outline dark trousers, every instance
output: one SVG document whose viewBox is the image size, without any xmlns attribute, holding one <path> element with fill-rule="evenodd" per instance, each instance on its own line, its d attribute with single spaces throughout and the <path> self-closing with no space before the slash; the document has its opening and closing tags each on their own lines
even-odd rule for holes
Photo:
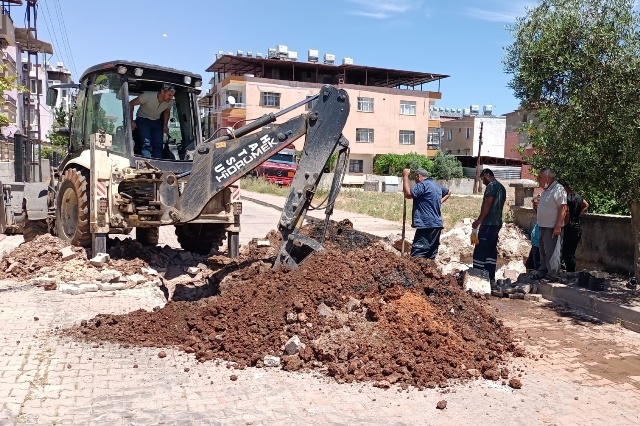
<svg viewBox="0 0 640 426">
<path fill-rule="evenodd" d="M 541 261 L 540 256 L 539 247 L 535 246 L 532 246 L 529 253 L 528 258 L 525 265 L 527 269 L 531 269 L 535 271 L 537 271 L 541 266 Z"/>
<path fill-rule="evenodd" d="M 438 252 L 440 241 L 441 228 L 422 228 L 420 229 L 416 229 L 411 252 L 411 256 L 420 257 L 431 259 L 435 259 Z"/>
<path fill-rule="evenodd" d="M 569 226 L 564 229 L 562 256 L 567 272 L 575 272 L 576 268 L 576 260 L 575 253 L 578 245 L 581 239 L 581 228 L 578 227 L 576 228 Z"/>
<path fill-rule="evenodd" d="M 163 130 L 163 119 L 153 120 L 141 117 L 136 117 L 136 126 L 139 134 L 142 147 L 142 156 L 147 158 L 151 157 L 158 158 L 162 158 Z"/>
<path fill-rule="evenodd" d="M 473 267 L 482 270 L 486 270 L 489 274 L 490 280 L 495 280 L 495 275 L 497 263 L 497 251 L 498 235 L 502 225 L 481 225 L 478 234 L 479 242 L 474 249 L 473 258 Z"/>
</svg>

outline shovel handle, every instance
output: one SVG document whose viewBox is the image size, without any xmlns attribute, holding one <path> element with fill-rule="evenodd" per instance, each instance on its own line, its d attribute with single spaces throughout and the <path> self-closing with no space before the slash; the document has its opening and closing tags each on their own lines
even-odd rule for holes
<svg viewBox="0 0 640 426">
<path fill-rule="evenodd" d="M 402 230 L 401 251 L 401 255 L 404 256 L 405 248 L 405 242 L 406 222 L 406 215 L 407 203 L 406 198 L 403 197 L 403 209 Z"/>
</svg>

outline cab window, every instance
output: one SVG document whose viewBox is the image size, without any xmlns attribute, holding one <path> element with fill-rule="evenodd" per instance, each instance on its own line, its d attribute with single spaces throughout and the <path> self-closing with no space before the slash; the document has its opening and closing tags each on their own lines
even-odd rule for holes
<svg viewBox="0 0 640 426">
<path fill-rule="evenodd" d="M 124 119 L 122 97 L 123 87 L 122 80 L 119 74 L 107 72 L 93 76 L 93 82 L 89 85 L 89 89 L 87 93 L 87 106 L 85 118 L 85 123 L 84 138 L 88 142 L 91 134 L 98 133 L 103 130 L 112 137 L 112 144 L 109 150 L 121 155 L 126 155 L 126 141 L 124 129 Z"/>
</svg>

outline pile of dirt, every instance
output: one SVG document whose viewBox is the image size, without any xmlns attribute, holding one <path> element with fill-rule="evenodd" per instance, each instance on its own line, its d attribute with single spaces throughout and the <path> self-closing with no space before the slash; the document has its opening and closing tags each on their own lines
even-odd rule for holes
<svg viewBox="0 0 640 426">
<path fill-rule="evenodd" d="M 340 243 L 326 243 L 326 251 L 312 255 L 296 270 L 273 270 L 265 259 L 246 259 L 225 267 L 214 275 L 209 282 L 219 295 L 193 302 L 170 302 L 164 308 L 151 312 L 139 310 L 125 315 L 100 315 L 68 331 L 71 335 L 84 339 L 116 342 L 154 347 L 176 346 L 202 361 L 220 359 L 232 362 L 236 368 L 278 366 L 290 371 L 315 369 L 333 377 L 339 382 L 373 381 L 376 386 L 387 387 L 392 385 L 424 387 L 443 385 L 450 379 L 466 379 L 482 375 L 493 380 L 499 379 L 511 354 L 518 356 L 525 354 L 513 342 L 510 331 L 488 311 L 486 302 L 463 292 L 458 282 L 451 276 L 442 276 L 430 260 L 402 258 L 391 253 L 379 242 L 360 248 L 364 236 L 352 234 L 347 224 L 332 224 L 330 235 Z M 347 240 L 353 250 L 344 250 Z"/>
<path fill-rule="evenodd" d="M 441 235 L 439 252 L 436 261 L 440 270 L 444 275 L 468 269 L 473 262 L 473 253 L 474 247 L 470 242 L 470 237 L 472 230 L 471 223 L 459 223 L 451 230 Z M 524 261 L 527 257 L 531 247 L 529 237 L 518 227 L 511 223 L 505 223 L 499 233 L 498 250 L 498 268 L 504 268 L 505 266 L 518 272 L 524 272 Z M 497 274 L 498 279 L 503 277 Z"/>
</svg>

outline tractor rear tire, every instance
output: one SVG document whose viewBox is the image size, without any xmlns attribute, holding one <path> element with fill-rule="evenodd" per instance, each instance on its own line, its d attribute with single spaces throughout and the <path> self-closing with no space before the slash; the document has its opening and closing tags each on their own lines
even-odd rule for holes
<svg viewBox="0 0 640 426">
<path fill-rule="evenodd" d="M 46 219 L 38 220 L 32 220 L 26 219 L 23 228 L 23 237 L 25 242 L 29 242 L 33 240 L 38 236 L 50 233 L 49 232 L 48 225 Z"/>
<path fill-rule="evenodd" d="M 213 224 L 185 224 L 175 226 L 175 231 L 178 241 L 183 249 L 187 251 L 194 252 L 201 255 L 206 255 L 210 253 L 213 248 L 219 248 L 222 244 L 225 237 L 225 233 L 224 226 Z"/>
<path fill-rule="evenodd" d="M 146 228 L 136 227 L 136 240 L 143 245 L 148 246 L 157 246 L 159 239 L 159 228 L 155 227 L 150 228 Z"/>
<path fill-rule="evenodd" d="M 65 170 L 61 178 L 61 183 L 56 202 L 56 224 L 57 234 L 59 238 L 70 243 L 75 246 L 90 247 L 91 245 L 90 219 L 89 212 L 90 207 L 89 196 L 88 173 L 74 168 L 70 168 Z"/>
</svg>

